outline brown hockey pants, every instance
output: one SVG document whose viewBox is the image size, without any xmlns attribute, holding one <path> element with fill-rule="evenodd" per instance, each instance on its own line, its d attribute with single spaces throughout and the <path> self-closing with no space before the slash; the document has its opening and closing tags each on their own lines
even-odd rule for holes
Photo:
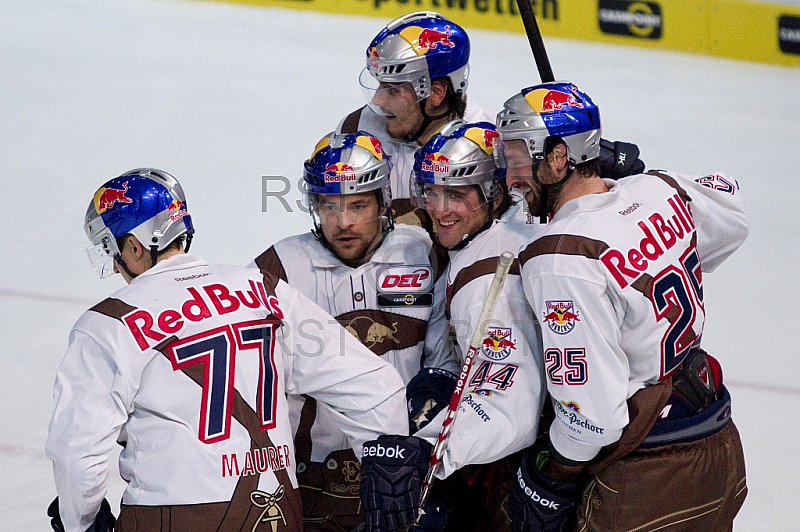
<svg viewBox="0 0 800 532">
<path fill-rule="evenodd" d="M 747 493 L 744 457 L 739 433 L 731 420 L 721 431 L 694 442 L 670 444 L 646 449 L 640 448 L 609 466 L 590 478 L 578 511 L 578 522 L 575 532 L 597 531 L 610 532 L 634 531 L 641 532 L 663 531 L 676 532 L 723 532 L 732 530 L 733 519 L 741 507 Z"/>
</svg>

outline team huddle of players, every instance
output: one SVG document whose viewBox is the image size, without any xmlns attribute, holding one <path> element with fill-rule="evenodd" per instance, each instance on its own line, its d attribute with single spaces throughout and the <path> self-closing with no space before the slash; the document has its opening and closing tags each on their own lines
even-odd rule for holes
<svg viewBox="0 0 800 532">
<path fill-rule="evenodd" d="M 212 266 L 188 252 L 194 232 L 183 188 L 171 174 L 152 168 L 135 169 L 105 183 L 94 195 L 85 219 L 90 258 L 102 277 L 119 272 L 129 284 L 85 313 L 75 325 L 55 383 L 55 405 L 46 448 L 53 465 L 58 496 L 48 510 L 54 530 L 270 531 L 520 530 L 728 530 L 746 495 L 744 460 L 719 362 L 699 347 L 705 317 L 702 278 L 726 258 L 747 238 L 748 224 L 737 182 L 723 173 L 698 176 L 645 170 L 636 145 L 602 140 L 599 108 L 585 92 L 567 81 L 526 87 L 508 99 L 494 121 L 467 96 L 470 44 L 464 29 L 437 13 L 417 11 L 389 23 L 369 45 L 361 84 L 371 92 L 369 101 L 321 139 L 304 165 L 305 195 L 314 229 L 276 242 L 246 266 Z M 467 379 L 429 497 L 420 509 L 420 488 L 499 258 L 507 250 L 516 256 Z M 120 471 L 127 484 L 118 518 L 105 500 L 109 456 L 116 442 L 122 445 Z"/>
</svg>

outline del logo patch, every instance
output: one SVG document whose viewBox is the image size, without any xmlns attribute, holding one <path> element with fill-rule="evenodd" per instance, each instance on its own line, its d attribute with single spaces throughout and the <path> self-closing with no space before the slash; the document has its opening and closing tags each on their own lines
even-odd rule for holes
<svg viewBox="0 0 800 532">
<path fill-rule="evenodd" d="M 434 279 L 430 265 L 403 265 L 384 267 L 379 270 L 377 276 L 377 295 L 378 305 L 383 307 L 432 306 Z"/>
<path fill-rule="evenodd" d="M 546 309 L 543 313 L 543 321 L 554 333 L 562 335 L 567 334 L 573 330 L 577 322 L 580 321 L 579 315 L 579 311 L 575 309 L 572 301 L 546 301 Z"/>
<path fill-rule="evenodd" d="M 487 330 L 487 334 L 482 343 L 481 350 L 484 356 L 489 359 L 495 361 L 503 360 L 509 356 L 511 352 L 517 349 L 516 345 L 517 341 L 512 338 L 512 328 L 492 328 Z"/>
</svg>

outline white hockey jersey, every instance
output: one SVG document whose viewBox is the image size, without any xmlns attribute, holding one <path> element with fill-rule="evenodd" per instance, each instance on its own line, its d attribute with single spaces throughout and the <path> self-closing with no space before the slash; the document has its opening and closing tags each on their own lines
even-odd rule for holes
<svg viewBox="0 0 800 532">
<path fill-rule="evenodd" d="M 402 216 L 411 210 L 407 200 L 412 196 L 411 177 L 414 161 L 414 153 L 421 147 L 417 142 L 391 137 L 386 130 L 386 121 L 384 117 L 374 112 L 369 106 L 365 106 L 342 120 L 336 129 L 336 133 L 353 133 L 359 130 L 366 131 L 381 141 L 384 152 L 391 156 L 392 160 L 391 183 L 390 183 L 393 200 L 393 207 L 399 215 L 395 219 L 400 223 L 406 223 Z M 464 118 L 467 122 L 475 122 L 486 121 L 494 124 L 494 119 L 478 106 L 471 97 L 467 94 Z"/>
<path fill-rule="evenodd" d="M 70 335 L 69 346 L 55 378 L 55 405 L 46 446 L 47 455 L 54 463 L 54 474 L 60 502 L 60 513 L 67 531 L 84 531 L 90 526 L 106 491 L 109 455 L 117 440 L 125 446 L 120 455 L 120 472 L 128 484 L 123 496 L 124 505 L 162 506 L 229 501 L 240 480 L 253 484 L 262 494 L 285 494 L 296 488 L 294 450 L 285 394 L 308 394 L 340 413 L 338 419 L 350 445 L 359 455 L 363 442 L 381 434 L 407 431 L 403 382 L 393 368 L 331 322 L 331 316 L 287 284 L 253 269 L 234 266 L 211 266 L 194 255 L 177 255 L 162 261 L 86 313 L 76 323 Z"/>
<path fill-rule="evenodd" d="M 450 341 L 444 310 L 445 298 L 445 278 L 431 262 L 430 253 L 432 244 L 426 232 L 418 227 L 399 225 L 387 234 L 382 244 L 365 264 L 352 268 L 344 264 L 310 232 L 282 239 L 255 260 L 262 269 L 273 272 L 316 302 L 373 352 L 394 366 L 406 383 L 424 367 L 438 367 L 457 375 L 459 363 Z M 321 462 L 332 452 L 347 448 L 347 438 L 337 424 L 338 414 L 326 405 L 318 403 L 310 434 L 312 461 Z M 292 395 L 290 405 L 293 428 L 297 431 L 305 398 Z"/>
<path fill-rule="evenodd" d="M 570 460 L 587 461 L 595 457 L 601 448 L 618 440 L 629 419 L 626 401 L 638 390 L 660 381 L 676 370 L 691 347 L 699 344 L 705 318 L 702 275 L 713 270 L 743 242 L 749 230 L 737 182 L 726 175 L 691 176 L 660 172 L 605 181 L 611 191 L 583 196 L 564 204 L 536 240 L 519 252 L 525 291 L 542 329 L 546 373 L 556 415 L 549 434 L 557 451 Z"/>
<path fill-rule="evenodd" d="M 524 297 L 516 258 L 500 295 L 488 329 L 473 363 L 437 477 L 444 478 L 465 465 L 491 463 L 533 444 L 536 437 L 545 394 L 540 332 L 532 311 Z M 500 255 L 507 250 L 513 253 L 532 239 L 536 225 L 527 225 L 518 211 L 523 205 L 517 201 L 490 228 L 479 234 L 461 250 L 451 251 L 448 275 L 448 305 L 451 328 L 462 353 L 467 352 Z M 445 413 L 443 412 L 417 434 L 435 444 Z"/>
</svg>

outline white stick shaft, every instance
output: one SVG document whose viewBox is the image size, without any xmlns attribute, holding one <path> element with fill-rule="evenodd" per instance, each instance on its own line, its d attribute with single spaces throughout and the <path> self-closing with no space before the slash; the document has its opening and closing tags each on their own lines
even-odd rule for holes
<svg viewBox="0 0 800 532">
<path fill-rule="evenodd" d="M 460 374 L 449 404 L 437 441 L 432 453 L 429 470 L 423 482 L 420 503 L 420 513 L 427 498 L 432 483 L 449 439 L 450 431 L 454 419 L 468 378 L 473 359 L 479 348 L 486 333 L 488 323 L 491 319 L 504 283 L 515 256 L 510 252 L 506 251 L 498 259 L 498 263 L 477 324 L 472 336 L 469 349 L 463 361 Z"/>
</svg>

